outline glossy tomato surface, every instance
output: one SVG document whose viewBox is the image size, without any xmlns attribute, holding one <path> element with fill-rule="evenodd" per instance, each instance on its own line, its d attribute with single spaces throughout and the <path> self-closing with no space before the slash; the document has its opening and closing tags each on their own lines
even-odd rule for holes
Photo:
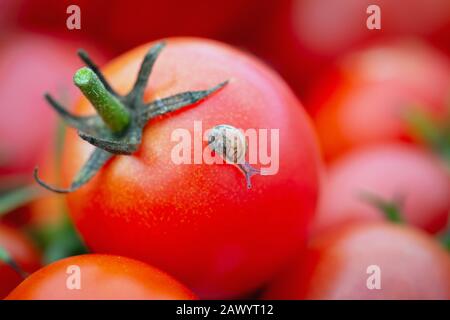
<svg viewBox="0 0 450 320">
<path fill-rule="evenodd" d="M 391 141 L 411 141 L 412 135 L 406 121 L 407 115 L 416 109 L 425 111 L 438 120 L 448 115 L 448 99 L 450 92 L 450 64 L 446 57 L 419 42 L 390 42 L 353 53 L 344 58 L 328 76 L 312 92 L 310 102 L 325 158 L 330 161 L 355 147 Z"/>
<path fill-rule="evenodd" d="M 144 263 L 128 258 L 106 255 L 89 254 L 71 257 L 50 264 L 34 273 L 18 286 L 6 299 L 13 300 L 89 300 L 120 300 L 124 299 L 143 300 L 176 300 L 181 299 L 186 300 L 195 299 L 194 294 L 181 284 L 170 276 Z M 75 279 L 79 274 L 79 282 Z"/>
<path fill-rule="evenodd" d="M 30 273 L 36 271 L 40 266 L 40 256 L 38 252 L 31 242 L 25 236 L 15 229 L 0 224 L 0 246 L 17 264 L 24 272 Z M 23 279 L 21 275 L 9 265 L 1 261 L 0 262 L 0 299 L 2 299 L 20 283 Z"/>
<path fill-rule="evenodd" d="M 404 144 L 391 144 L 389 145 L 373 146 L 354 151 L 343 157 L 328 167 L 327 176 L 313 228 L 314 233 L 346 223 L 357 220 L 380 220 L 387 219 L 376 205 L 367 199 L 367 195 L 396 206 L 406 223 L 410 224 L 433 233 L 441 230 L 446 227 L 450 210 L 450 175 L 441 162 L 430 154 L 413 146 Z"/>
<path fill-rule="evenodd" d="M 191 38 L 170 39 L 157 61 L 145 92 L 145 101 L 164 97 L 184 91 L 207 89 L 225 80 L 230 80 L 228 85 L 201 103 L 172 114 L 151 121 L 144 131 L 143 142 L 138 152 L 131 156 L 117 156 L 86 186 L 68 196 L 70 212 L 77 227 L 89 247 L 96 252 L 124 255 L 146 261 L 176 276 L 202 297 L 231 297 L 246 293 L 265 282 L 302 243 L 316 206 L 321 169 L 317 143 L 310 121 L 298 100 L 279 77 L 254 58 L 221 43 Z M 253 188 L 247 191 L 244 177 L 236 166 L 225 164 L 175 164 L 171 157 L 172 150 L 178 142 L 170 138 L 175 129 L 183 128 L 198 139 L 198 133 L 194 133 L 194 121 L 202 121 L 203 131 L 216 125 L 227 124 L 243 129 L 279 129 L 279 148 L 267 147 L 274 155 L 279 149 L 279 171 L 273 175 L 252 177 Z M 126 93 L 133 84 L 142 58 L 152 44 L 147 44 L 115 59 L 104 69 L 106 76 L 120 93 Z M 66 141 L 65 168 L 67 185 L 93 149 L 77 137 L 75 132 L 70 132 Z M 93 113 L 90 104 L 83 98 L 75 108 L 80 113 Z M 206 149 L 207 143 L 203 140 L 201 147 Z"/>
<path fill-rule="evenodd" d="M 274 282 L 265 295 L 266 299 L 450 299 L 450 256 L 436 241 L 417 229 L 386 223 L 355 223 L 319 236 L 312 240 L 302 260 L 279 279 Z M 380 281 L 375 280 L 378 274 Z"/>
</svg>

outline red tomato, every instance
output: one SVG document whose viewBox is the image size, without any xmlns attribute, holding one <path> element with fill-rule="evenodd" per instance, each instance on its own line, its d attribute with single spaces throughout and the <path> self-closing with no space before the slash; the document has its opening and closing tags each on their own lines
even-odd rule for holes
<svg viewBox="0 0 450 320">
<path fill-rule="evenodd" d="M 314 233 L 354 220 L 369 220 L 386 219 L 381 211 L 368 201 L 363 199 L 363 193 L 370 194 L 384 201 L 392 203 L 398 201 L 397 205 L 406 222 L 430 232 L 436 232 L 443 229 L 447 223 L 450 210 L 450 175 L 439 161 L 423 151 L 411 146 L 398 144 L 399 145 L 374 146 L 355 151 L 342 158 L 328 168 L 327 178 L 321 198 L 319 209 L 314 224 Z"/>
<path fill-rule="evenodd" d="M 188 300 L 195 299 L 194 294 L 188 289 L 170 276 L 159 270 L 139 261 L 123 257 L 106 255 L 89 254 L 66 258 L 53 263 L 39 270 L 30 276 L 8 295 L 6 299 L 11 300 L 118 300 L 126 299 L 137 300 Z M 76 289 L 78 274 L 79 278 L 80 289 Z"/>
<path fill-rule="evenodd" d="M 70 212 L 78 229 L 89 247 L 96 252 L 129 256 L 152 264 L 175 275 L 201 296 L 210 298 L 233 297 L 251 291 L 266 281 L 302 243 L 316 206 L 320 177 L 320 162 L 317 143 L 309 118 L 292 92 L 280 78 L 254 58 L 221 43 L 191 38 L 169 39 L 155 65 L 145 92 L 145 100 L 149 101 L 181 92 L 209 88 L 229 78 L 230 84 L 198 105 L 150 122 L 144 132 L 142 145 L 137 153 L 131 156 L 117 156 L 86 186 L 67 196 Z M 242 173 L 233 165 L 176 165 L 171 159 L 171 150 L 177 144 L 170 140 L 174 129 L 184 128 L 194 137 L 194 121 L 201 121 L 204 131 L 220 124 L 227 124 L 244 129 L 279 129 L 279 171 L 274 175 L 253 177 L 253 190 L 247 190 Z M 124 93 L 133 85 L 141 61 L 151 44 L 146 44 L 116 59 L 105 68 L 106 77 L 119 92 Z M 67 185 L 89 155 L 91 148 L 71 131 L 68 135 L 64 160 Z M 92 112 L 91 105 L 83 98 L 75 108 L 80 113 Z M 207 149 L 207 143 L 202 141 L 202 147 Z"/>
<path fill-rule="evenodd" d="M 358 146 L 389 141 L 411 141 L 411 135 L 405 121 L 406 113 L 414 108 L 421 108 L 436 118 L 442 118 L 448 111 L 448 99 L 450 91 L 450 64 L 448 59 L 429 48 L 418 43 L 393 43 L 372 47 L 345 57 L 336 67 L 336 71 L 316 87 L 312 94 L 310 104 L 315 114 L 315 120 L 324 155 L 327 160 L 332 160 L 346 151 Z"/>
<path fill-rule="evenodd" d="M 271 299 L 450 299 L 450 255 L 432 239 L 418 230 L 402 226 L 385 223 L 365 223 L 348 225 L 333 232 L 321 235 L 312 240 L 301 261 L 292 267 L 270 286 L 264 298 Z M 380 289 L 375 289 L 377 275 L 380 275 L 379 280 Z"/>
<path fill-rule="evenodd" d="M 374 41 L 389 38 L 419 36 L 431 39 L 440 46 L 448 49 L 448 32 L 450 25 L 450 2 L 445 0 L 410 0 L 406 6 L 403 1 L 381 0 L 291 0 L 277 16 L 274 23 L 267 24 L 268 31 L 261 33 L 261 54 L 268 57 L 288 79 L 296 91 L 302 93 L 311 81 L 312 76 L 325 69 L 330 62 L 343 54 Z M 368 30 L 367 25 L 367 19 L 370 15 L 366 12 L 369 5 L 379 5 L 381 12 L 381 30 Z"/>
<path fill-rule="evenodd" d="M 31 273 L 37 270 L 40 266 L 40 258 L 38 252 L 31 243 L 31 242 L 15 229 L 0 224 L 0 247 L 5 250 L 23 271 Z M 2 299 L 23 280 L 21 275 L 10 266 L 0 260 L 0 299 Z"/>
<path fill-rule="evenodd" d="M 6 175 L 23 175 L 30 179 L 32 178 L 32 171 L 38 162 L 40 157 L 46 152 L 53 142 L 52 134 L 54 130 L 55 115 L 45 102 L 43 95 L 46 91 L 59 94 L 65 101 L 70 101 L 74 94 L 74 90 L 71 84 L 71 76 L 81 64 L 76 56 L 77 43 L 63 41 L 33 34 L 12 34 L 8 40 L 0 44 L 0 84 L 0 142 L 0 176 L 3 180 Z"/>
<path fill-rule="evenodd" d="M 2 0 L 0 3 L 0 40 L 3 35 L 8 33 L 11 30 L 14 23 L 14 19 L 17 11 L 18 5 L 18 1 L 16 0 Z"/>
</svg>

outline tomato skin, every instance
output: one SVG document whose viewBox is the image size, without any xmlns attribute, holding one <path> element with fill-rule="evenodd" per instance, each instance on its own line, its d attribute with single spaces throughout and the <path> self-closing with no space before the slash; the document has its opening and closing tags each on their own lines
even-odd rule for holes
<svg viewBox="0 0 450 320">
<path fill-rule="evenodd" d="M 234 297 L 252 290 L 266 281 L 303 242 L 307 228 L 315 210 L 320 180 L 321 166 L 316 138 L 309 120 L 298 101 L 282 80 L 255 59 L 218 42 L 189 38 L 167 39 L 167 45 L 156 62 L 145 96 L 146 101 L 188 90 L 206 89 L 230 78 L 230 83 L 215 95 L 197 105 L 168 116 L 152 120 L 145 130 L 141 149 L 133 156 L 117 156 L 86 186 L 68 196 L 68 205 L 75 224 L 89 247 L 95 252 L 125 255 L 147 262 L 175 275 L 202 297 Z M 241 129 L 256 128 L 280 129 L 280 165 L 278 174 L 267 176 L 254 176 L 252 189 L 247 191 L 242 173 L 232 165 L 175 165 L 171 159 L 171 149 L 177 143 L 171 142 L 171 133 L 178 128 L 185 128 L 193 135 L 193 120 L 202 120 L 204 130 L 219 124 L 229 124 Z M 142 58 L 151 44 L 147 44 L 119 57 L 105 68 L 105 74 L 119 92 L 125 93 L 132 85 Z M 91 148 L 77 137 L 74 132 L 68 132 L 64 162 L 67 184 L 87 157 Z M 80 113 L 91 112 L 88 103 L 83 98 L 75 108 Z"/>
<path fill-rule="evenodd" d="M 29 273 L 33 272 L 40 267 L 40 256 L 36 249 L 28 239 L 17 230 L 6 226 L 0 223 L 0 246 L 9 254 L 22 270 Z M 2 299 L 24 279 L 11 267 L 5 263 L 0 261 L 0 299 Z"/>
<path fill-rule="evenodd" d="M 324 156 L 327 161 L 333 161 L 345 152 L 360 146 L 395 141 L 412 141 L 411 130 L 407 127 L 405 117 L 407 112 L 416 107 L 425 111 L 437 119 L 443 118 L 447 111 L 447 98 L 450 91 L 450 63 L 445 56 L 418 42 L 386 42 L 357 52 L 343 58 L 327 76 L 312 91 L 309 101 L 321 143 Z"/>
<path fill-rule="evenodd" d="M 372 146 L 354 151 L 336 161 L 328 167 L 327 177 L 323 190 L 318 211 L 313 226 L 313 233 L 318 233 L 329 228 L 333 228 L 351 221 L 362 221 L 387 219 L 380 210 L 363 198 L 362 193 L 368 193 L 389 202 L 401 201 L 398 205 L 405 222 L 432 233 L 442 230 L 447 224 L 450 207 L 450 176 L 440 161 L 428 153 L 413 146 L 402 144 L 389 144 L 391 145 Z"/>
<path fill-rule="evenodd" d="M 88 254 L 63 259 L 46 266 L 30 276 L 8 295 L 7 300 L 100 300 L 176 300 L 180 299 L 187 300 L 195 299 L 194 294 L 188 289 L 170 276 L 159 270 L 139 261 L 123 257 L 106 255 Z M 79 266 L 81 290 L 68 289 L 66 285 L 68 277 L 72 274 L 67 271 L 69 266 Z"/>
<path fill-rule="evenodd" d="M 0 177 L 4 178 L 11 175 L 19 175 L 32 180 L 32 171 L 52 146 L 56 116 L 44 99 L 43 94 L 48 91 L 63 102 L 71 102 L 76 91 L 71 82 L 72 75 L 82 64 L 76 56 L 77 42 L 67 41 L 30 33 L 10 34 L 0 46 L 0 84 L 0 102 L 1 106 L 0 111 Z M 101 63 L 103 58 L 95 52 L 91 54 Z"/>
<path fill-rule="evenodd" d="M 450 299 L 450 256 L 439 244 L 419 230 L 403 226 L 379 222 L 377 223 L 354 223 L 318 236 L 313 239 L 298 264 L 294 265 L 270 286 L 264 297 L 268 299 Z M 369 290 L 366 285 L 368 278 L 372 275 L 367 273 L 367 267 L 377 265 L 381 271 L 381 290 Z"/>
</svg>

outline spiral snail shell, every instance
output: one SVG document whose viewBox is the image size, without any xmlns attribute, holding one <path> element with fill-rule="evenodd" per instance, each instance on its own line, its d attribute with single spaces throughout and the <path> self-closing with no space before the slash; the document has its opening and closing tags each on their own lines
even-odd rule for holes
<svg viewBox="0 0 450 320">
<path fill-rule="evenodd" d="M 244 162 L 247 151 L 247 144 L 244 136 L 241 131 L 236 128 L 229 125 L 218 125 L 211 129 L 208 138 L 208 143 L 210 148 L 221 156 L 229 163 L 235 164 Z"/>
<path fill-rule="evenodd" d="M 251 189 L 251 184 L 250 177 L 256 174 L 260 174 L 260 170 L 253 167 L 245 160 L 245 158 L 248 148 L 245 136 L 240 130 L 230 125 L 224 124 L 215 126 L 211 129 L 208 135 L 208 144 L 210 148 L 218 154 L 228 163 L 237 165 L 240 170 L 244 173 L 247 183 L 247 188 Z"/>
</svg>

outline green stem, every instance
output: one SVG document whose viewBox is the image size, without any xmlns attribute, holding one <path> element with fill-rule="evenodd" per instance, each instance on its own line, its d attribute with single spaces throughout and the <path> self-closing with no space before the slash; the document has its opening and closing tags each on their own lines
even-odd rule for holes
<svg viewBox="0 0 450 320">
<path fill-rule="evenodd" d="M 115 133 L 121 133 L 127 128 L 130 122 L 131 118 L 130 114 L 122 103 L 107 90 L 98 77 L 92 70 L 86 67 L 83 67 L 76 72 L 74 76 L 74 82 L 80 89 L 95 108 L 100 116 L 108 127 Z"/>
</svg>

